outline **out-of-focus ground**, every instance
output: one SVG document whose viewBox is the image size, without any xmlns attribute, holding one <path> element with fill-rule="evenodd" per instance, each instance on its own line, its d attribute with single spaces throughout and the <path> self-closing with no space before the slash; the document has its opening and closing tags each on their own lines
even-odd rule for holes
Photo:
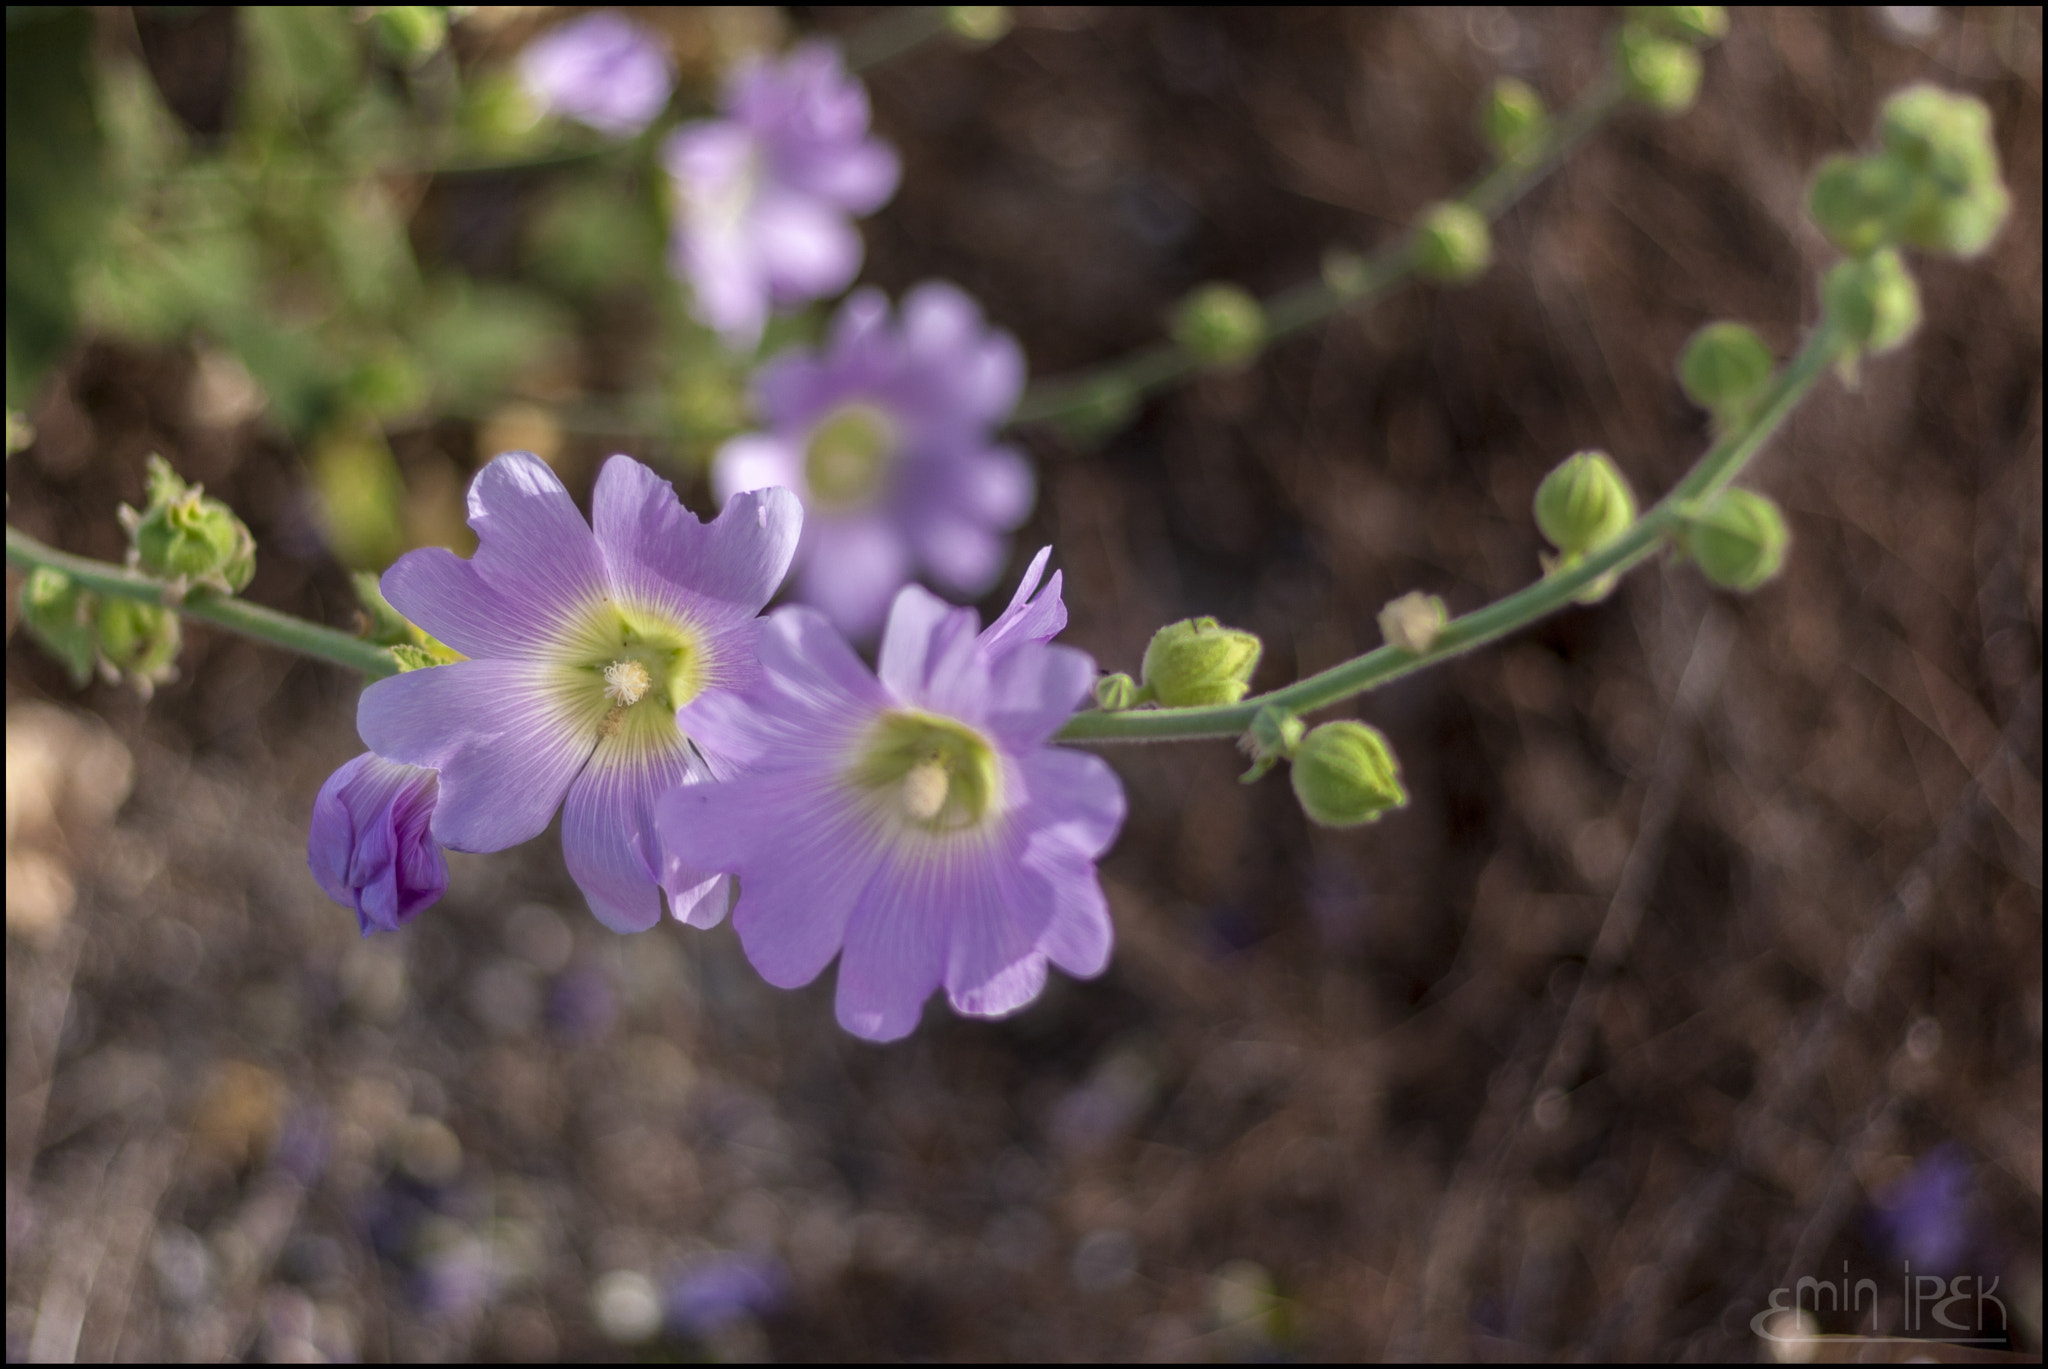
<svg viewBox="0 0 2048 1369">
<path fill-rule="evenodd" d="M 402 934 L 363 940 L 304 870 L 304 827 L 319 780 L 351 754 L 355 679 L 199 629 L 154 701 L 98 685 L 79 693 L 10 625 L 7 696 L 7 1345 L 9 1358 L 1759 1358 L 1752 1318 L 1799 1278 L 1875 1281 L 1874 1311 L 1820 1316 L 1824 1331 L 1908 1327 L 1903 1273 L 1995 1279 L 2013 1351 L 2041 1351 L 2041 83 L 2039 10 L 1737 12 L 1690 114 L 1622 116 L 1504 222 L 1492 272 L 1458 293 L 1419 287 L 1161 399 L 1099 449 L 1030 430 L 1043 492 L 1014 560 L 1049 541 L 1065 574 L 1071 641 L 1126 669 L 1160 622 L 1204 611 L 1264 636 L 1263 689 L 1374 646 L 1379 605 L 1414 587 L 1470 609 L 1534 575 L 1533 486 L 1567 452 L 1604 447 L 1647 495 L 1674 481 L 1709 437 L 1671 375 L 1684 338 L 1713 317 L 1748 319 L 1783 353 L 1812 322 L 1825 249 L 1801 216 L 1805 176 L 1827 151 L 1868 142 L 1882 96 L 1923 78 L 1980 95 L 1993 109 L 2016 213 L 1984 260 L 1917 263 L 1928 319 L 1910 345 L 1808 401 L 1753 469 L 1794 529 L 1787 573 L 1748 599 L 1712 593 L 1684 566 L 1646 567 L 1610 600 L 1361 701 L 1403 759 L 1412 806 L 1359 831 L 1311 830 L 1278 775 L 1247 789 L 1227 744 L 1117 750 L 1132 816 L 1103 869 L 1119 933 L 1113 967 L 995 1025 L 932 1011 L 911 1041 L 875 1049 L 833 1026 L 830 980 L 784 994 L 753 975 L 728 929 L 612 936 L 587 915 L 550 836 L 501 857 L 455 856 L 449 897 Z M 1603 13 L 1030 11 L 992 48 L 929 44 L 871 73 L 878 129 L 905 153 L 904 191 L 867 226 L 869 278 L 895 292 L 934 275 L 965 285 L 1049 375 L 1151 341 L 1182 291 L 1214 277 L 1269 291 L 1312 276 L 1329 244 L 1371 245 L 1482 166 L 1471 113 L 1495 73 L 1519 73 L 1560 104 L 1595 76 Z M 9 520 L 74 551 L 118 557 L 115 500 L 140 496 L 144 454 L 157 449 L 248 516 L 264 549 L 252 599 L 346 623 L 348 586 L 306 521 L 301 456 L 254 418 L 223 426 L 188 353 L 85 346 L 32 412 L 38 441 L 8 464 Z M 400 442 L 402 460 L 475 466 L 475 427 L 450 421 Z M 560 465 L 582 498 L 606 446 L 572 441 Z M 702 479 L 669 464 L 695 507 Z"/>
</svg>

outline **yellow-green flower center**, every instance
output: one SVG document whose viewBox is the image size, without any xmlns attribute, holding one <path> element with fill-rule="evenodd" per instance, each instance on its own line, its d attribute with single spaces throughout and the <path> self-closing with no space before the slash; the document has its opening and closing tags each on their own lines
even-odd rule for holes
<svg viewBox="0 0 2048 1369">
<path fill-rule="evenodd" d="M 897 450 L 897 433 L 888 415 L 872 404 L 853 402 L 834 408 L 814 427 L 805 448 L 804 465 L 805 482 L 814 504 L 825 509 L 842 509 L 865 503 L 878 491 Z"/>
<path fill-rule="evenodd" d="M 850 775 L 855 783 L 872 792 L 896 817 L 911 826 L 938 834 L 959 831 L 978 826 L 1000 799 L 1000 769 L 994 748 L 982 735 L 952 720 L 912 711 L 885 712 L 866 739 Z"/>
<path fill-rule="evenodd" d="M 571 624 L 560 641 L 556 658 L 560 663 L 559 689 L 574 716 L 599 730 L 600 735 L 666 741 L 675 733 L 674 711 L 697 696 L 707 684 L 707 660 L 699 633 L 690 625 L 632 605 L 609 600 L 593 605 Z"/>
</svg>

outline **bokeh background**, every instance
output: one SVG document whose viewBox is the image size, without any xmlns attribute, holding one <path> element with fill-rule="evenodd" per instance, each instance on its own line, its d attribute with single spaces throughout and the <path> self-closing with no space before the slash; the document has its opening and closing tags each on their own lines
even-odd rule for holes
<svg viewBox="0 0 2048 1369">
<path fill-rule="evenodd" d="M 319 781 L 353 753 L 354 678 L 197 627 L 155 699 L 66 679 L 7 619 L 7 1355 L 12 1359 L 1769 1357 L 1750 1320 L 1797 1277 L 1875 1279 L 1883 1325 L 1902 1326 L 1901 1269 L 1998 1279 L 2013 1352 L 2041 1351 L 2041 23 L 2038 9 L 1739 10 L 1687 115 L 1623 114 L 1503 221 L 1490 274 L 1456 293 L 1412 285 L 1227 373 L 1174 387 L 1105 438 L 1021 428 L 1042 492 L 1013 559 L 1053 544 L 1079 647 L 1128 670 L 1160 622 L 1206 612 L 1264 637 L 1263 689 L 1376 645 L 1377 608 L 1414 587 L 1468 610 L 1536 573 L 1533 487 L 1569 451 L 1602 446 L 1646 493 L 1672 483 L 1709 439 L 1671 369 L 1695 327 L 1734 316 L 1788 353 L 1813 320 L 1827 249 L 1802 216 L 1804 178 L 1826 152 L 1868 143 L 1881 98 L 1915 79 L 1973 92 L 1992 107 L 2016 212 L 1983 260 L 1917 263 L 1928 319 L 1910 345 L 1810 399 L 1753 468 L 1794 530 L 1786 574 L 1750 598 L 1713 594 L 1683 565 L 1646 566 L 1611 599 L 1357 703 L 1399 750 L 1414 802 L 1371 828 L 1311 829 L 1278 776 L 1245 788 L 1226 744 L 1114 750 L 1132 816 L 1103 869 L 1119 937 L 1111 970 L 995 1025 L 933 1011 L 910 1041 L 876 1049 L 833 1026 L 830 981 L 782 994 L 752 974 L 728 928 L 613 937 L 584 910 L 551 835 L 499 857 L 455 856 L 448 898 L 403 933 L 364 940 L 306 874 L 303 831 Z M 503 446 L 543 449 L 580 497 L 611 450 L 657 463 L 701 509 L 706 455 L 741 418 L 731 376 L 632 274 L 660 252 L 630 208 L 659 192 L 582 159 L 512 172 L 356 174 L 438 96 L 436 67 L 294 50 L 243 12 L 95 10 L 86 35 L 124 175 L 162 179 L 162 159 L 269 137 L 278 174 L 238 200 L 189 178 L 131 222 L 87 285 L 81 329 L 27 404 L 35 440 L 8 463 L 9 521 L 61 547 L 114 560 L 151 451 L 235 506 L 262 547 L 250 598 L 346 626 L 354 606 L 345 570 L 419 541 L 456 541 L 467 475 Z M 1023 10 L 994 45 L 929 40 L 868 70 L 878 130 L 904 154 L 904 189 L 866 226 L 869 280 L 895 293 L 936 275 L 969 289 L 1050 376 L 1150 343 L 1189 287 L 1228 278 L 1264 294 L 1314 276 L 1329 246 L 1370 247 L 1485 166 L 1473 111 L 1496 74 L 1519 74 L 1559 105 L 1596 79 L 1607 12 Z M 808 31 L 872 42 L 889 11 L 652 13 L 701 101 L 732 54 Z M 443 55 L 476 91 L 550 15 L 479 10 Z"/>
</svg>

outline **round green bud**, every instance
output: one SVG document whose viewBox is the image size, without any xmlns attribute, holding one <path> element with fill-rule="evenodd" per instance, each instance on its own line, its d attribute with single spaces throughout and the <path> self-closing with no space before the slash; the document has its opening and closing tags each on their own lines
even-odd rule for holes
<svg viewBox="0 0 2048 1369">
<path fill-rule="evenodd" d="M 1696 403 L 1719 416 L 1734 418 L 1744 413 L 1767 390 L 1776 364 L 1769 348 L 1753 330 L 1739 323 L 1724 321 L 1711 324 L 1698 331 L 1688 343 L 1680 360 L 1679 377 L 1686 394 Z"/>
<path fill-rule="evenodd" d="M 96 597 L 62 572 L 47 566 L 36 566 L 24 578 L 19 601 L 23 624 L 37 641 L 66 667 L 74 685 L 81 686 L 90 680 L 97 653 L 97 638 L 92 625 L 97 605 Z"/>
<path fill-rule="evenodd" d="M 1586 553 L 1616 539 L 1635 522 L 1636 501 L 1625 479 L 1604 452 L 1588 451 L 1573 455 L 1547 475 L 1538 488 L 1534 502 L 1535 521 L 1547 539 L 1568 557 Z"/>
<path fill-rule="evenodd" d="M 1141 692 L 1135 680 L 1128 674 L 1119 672 L 1106 675 L 1097 680 L 1093 692 L 1097 707 L 1104 712 L 1124 711 L 1134 707 L 1142 700 Z"/>
<path fill-rule="evenodd" d="M 395 6 L 379 9 L 372 18 L 379 45 L 393 58 L 406 67 L 417 67 L 445 46 L 448 29 L 447 10 L 443 7 L 411 6 Z"/>
<path fill-rule="evenodd" d="M 1710 45 L 1725 37 L 1729 24 L 1726 8 L 1717 6 L 1657 7 L 1632 6 L 1627 10 L 1631 18 L 1698 47 Z"/>
<path fill-rule="evenodd" d="M 1769 498 L 1747 489 L 1727 488 L 1689 515 L 1683 534 L 1683 545 L 1710 582 L 1721 587 L 1748 593 L 1772 578 L 1782 566 L 1789 537 L 1781 512 Z"/>
<path fill-rule="evenodd" d="M 221 575 L 233 590 L 245 587 L 254 570 L 250 534 L 224 503 L 193 490 L 177 500 L 147 509 L 134 529 L 133 542 L 139 568 L 166 579 L 190 582 Z"/>
<path fill-rule="evenodd" d="M 1823 283 L 1824 314 L 1858 352 L 1881 353 L 1901 345 L 1917 327 L 1922 317 L 1918 287 L 1895 249 L 1886 248 L 1869 255 L 1841 261 L 1828 271 Z"/>
<path fill-rule="evenodd" d="M 1346 720 L 1321 725 L 1306 733 L 1292 757 L 1291 782 L 1297 797 L 1310 820 L 1328 827 L 1347 827 L 1375 821 L 1388 809 L 1406 806 L 1408 799 L 1400 780 L 1398 764 L 1382 733 L 1362 723 Z"/>
<path fill-rule="evenodd" d="M 147 692 L 150 687 L 171 678 L 182 638 L 176 613 L 164 606 L 127 598 L 106 598 L 100 602 L 95 617 L 100 655 L 107 664 Z"/>
<path fill-rule="evenodd" d="M 1540 145 L 1548 129 L 1549 116 L 1541 96 L 1527 83 L 1512 77 L 1503 77 L 1495 82 L 1482 113 L 1481 126 L 1486 141 L 1500 160 L 1511 161 Z"/>
<path fill-rule="evenodd" d="M 1996 237 L 2010 210 L 2011 196 L 2003 182 L 1994 180 L 1955 194 L 1943 194 L 1930 190 L 1916 197 L 1901 226 L 1900 238 L 1907 244 L 1926 251 L 1967 258 L 1982 254 Z"/>
<path fill-rule="evenodd" d="M 1617 59 L 1626 94 L 1669 116 L 1688 110 L 1696 98 L 1702 75 L 1702 64 L 1698 52 L 1688 42 L 1670 39 L 1644 23 L 1625 23 L 1617 41 Z"/>
<path fill-rule="evenodd" d="M 1378 616 L 1378 623 L 1388 644 L 1418 655 L 1425 653 L 1435 644 L 1447 621 L 1447 610 L 1442 598 L 1412 591 L 1386 604 Z"/>
<path fill-rule="evenodd" d="M 1182 707 L 1234 704 L 1244 697 L 1263 648 L 1255 634 L 1220 626 L 1212 616 L 1175 622 L 1158 630 L 1148 644 L 1141 666 L 1143 684 L 1161 706 Z"/>
<path fill-rule="evenodd" d="M 1910 170 L 1933 179 L 1944 193 L 1960 193 L 2000 179 L 1990 111 L 1982 101 L 1920 83 L 1897 93 L 1887 100 L 1880 116 L 1880 139 L 1886 151 Z"/>
<path fill-rule="evenodd" d="M 1265 313 L 1256 298 L 1237 285 L 1218 282 L 1204 285 L 1191 292 L 1178 307 L 1172 325 L 1172 338 L 1200 364 L 1211 367 L 1239 366 L 1257 354 L 1265 339 Z"/>
<path fill-rule="evenodd" d="M 1484 216 L 1461 202 L 1439 202 L 1425 210 L 1415 226 L 1415 267 L 1424 278 L 1447 284 L 1461 284 L 1484 274 L 1491 261 L 1490 229 Z"/>
<path fill-rule="evenodd" d="M 1913 173 L 1896 160 L 1884 156 L 1861 157 L 1838 155 L 1828 158 L 1816 172 L 1809 194 L 1809 210 L 1817 225 L 1835 246 L 1849 255 L 1864 255 L 1896 240 L 1900 221 L 1914 200 L 1915 188 Z"/>
<path fill-rule="evenodd" d="M 948 6 L 945 10 L 945 19 L 948 28 L 955 36 L 975 44 L 985 45 L 996 42 L 1007 34 L 1013 26 L 1014 20 L 1010 8 L 1005 6 Z"/>
</svg>

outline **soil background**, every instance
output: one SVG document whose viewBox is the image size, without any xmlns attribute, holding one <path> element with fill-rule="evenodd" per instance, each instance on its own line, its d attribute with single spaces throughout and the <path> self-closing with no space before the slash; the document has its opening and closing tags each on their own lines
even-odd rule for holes
<svg viewBox="0 0 2048 1369">
<path fill-rule="evenodd" d="M 1116 749 L 1131 818 L 1102 869 L 1119 936 L 1111 969 L 993 1025 L 933 1008 L 911 1040 L 876 1049 L 833 1025 L 831 979 L 785 994 L 753 975 L 728 928 L 613 937 L 587 915 L 551 834 L 500 857 L 455 856 L 447 899 L 403 933 L 364 940 L 305 872 L 304 828 L 321 778 L 353 753 L 354 678 L 198 628 L 154 700 L 64 676 L 8 625 L 8 1358 L 1000 1359 L 1755 1358 L 1751 1319 L 1798 1277 L 1875 1279 L 1882 1324 L 1906 1326 L 1900 1267 L 1998 1280 L 2013 1351 L 2041 1351 L 2041 61 L 2039 9 L 1736 11 L 1689 114 L 1619 116 L 1499 225 L 1493 270 L 1456 292 L 1411 285 L 1224 374 L 1170 388 L 1104 441 L 1020 429 L 1042 483 L 1013 568 L 1049 542 L 1066 577 L 1070 642 L 1128 670 L 1159 623 L 1204 612 L 1262 635 L 1266 689 L 1375 646 L 1380 605 L 1417 587 L 1470 610 L 1536 574 L 1535 483 L 1570 451 L 1605 448 L 1647 498 L 1674 482 L 1711 437 L 1672 375 L 1685 338 L 1716 317 L 1748 320 L 1784 355 L 1813 323 L 1827 249 L 1802 216 L 1805 178 L 1828 151 L 1869 144 L 1882 97 L 1916 79 L 1974 92 L 1992 107 L 2016 212 L 1982 260 L 1916 262 L 1928 317 L 1910 345 L 1815 393 L 1751 469 L 1793 528 L 1784 576 L 1750 597 L 1714 594 L 1684 565 L 1647 566 L 1606 601 L 1358 701 L 1402 758 L 1411 806 L 1354 832 L 1309 827 L 1279 774 L 1248 788 L 1227 744 Z M 1147 344 L 1186 289 L 1224 278 L 1265 294 L 1314 276 L 1329 246 L 1370 247 L 1484 168 L 1472 114 L 1495 74 L 1519 74 L 1559 106 L 1597 77 L 1606 11 L 1025 10 L 992 47 L 931 41 L 869 73 L 878 130 L 904 153 L 903 191 L 867 224 L 868 279 L 895 294 L 934 275 L 964 285 L 1050 376 Z M 261 422 L 208 423 L 188 351 L 87 342 L 46 389 L 8 474 L 9 520 L 69 550 L 118 559 L 115 501 L 140 498 L 144 455 L 159 450 L 250 519 L 263 551 L 250 598 L 345 625 L 351 594 L 305 516 L 303 455 Z M 402 460 L 477 465 L 476 425 L 448 420 L 398 441 Z M 517 186 L 453 187 L 447 214 L 517 212 Z M 632 1346 L 605 1330 L 652 1288 L 666 1329 Z M 558 464 L 580 500 L 612 443 L 573 439 Z M 708 498 L 689 455 L 625 447 L 673 473 L 693 508 Z M 861 12 L 793 12 L 792 29 L 853 33 Z"/>
</svg>

